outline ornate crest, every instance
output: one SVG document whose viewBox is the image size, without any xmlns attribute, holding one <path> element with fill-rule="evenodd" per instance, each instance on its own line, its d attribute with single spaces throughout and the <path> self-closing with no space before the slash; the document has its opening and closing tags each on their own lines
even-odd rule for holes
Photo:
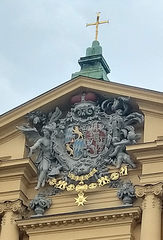
<svg viewBox="0 0 163 240">
<path fill-rule="evenodd" d="M 32 112 L 27 115 L 28 124 L 17 128 L 23 132 L 27 136 L 28 140 L 34 143 L 29 149 L 29 157 L 38 149 L 38 154 L 35 163 L 38 170 L 38 182 L 36 188 L 37 190 L 47 182 L 56 188 L 69 191 L 76 190 L 78 193 L 78 198 L 76 198 L 77 205 L 83 205 L 87 197 L 84 196 L 84 191 L 108 184 L 112 187 L 121 175 L 127 174 L 127 167 L 132 168 L 136 166 L 126 151 L 126 145 L 135 144 L 140 139 L 141 134 L 135 132 L 134 123 L 143 123 L 143 116 L 140 112 L 134 111 L 130 102 L 130 98 L 126 97 L 119 97 L 101 100 L 95 93 L 84 93 L 71 97 L 71 109 L 66 113 L 62 113 L 58 106 L 55 111 L 47 114 L 38 111 Z M 113 173 L 108 173 L 111 166 L 119 169 Z"/>
<path fill-rule="evenodd" d="M 106 144 L 107 138 L 107 132 L 103 123 L 98 121 L 92 121 L 88 126 L 86 133 L 86 137 L 85 135 L 86 141 L 86 145 L 90 154 L 95 155 L 101 154 L 104 149 Z"/>
</svg>

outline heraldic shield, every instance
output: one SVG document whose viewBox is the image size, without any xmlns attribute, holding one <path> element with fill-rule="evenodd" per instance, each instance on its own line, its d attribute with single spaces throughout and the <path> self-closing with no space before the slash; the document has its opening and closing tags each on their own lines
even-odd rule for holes
<svg viewBox="0 0 163 240">
<path fill-rule="evenodd" d="M 97 155 L 101 153 L 104 149 L 107 141 L 107 133 L 104 124 L 101 122 L 96 121 L 92 121 L 92 123 L 88 126 L 85 137 L 86 141 L 86 145 L 88 149 L 88 152 L 93 155 Z"/>
<path fill-rule="evenodd" d="M 65 137 L 65 145 L 67 152 L 71 157 L 76 159 L 82 157 L 84 148 L 87 148 L 88 154 L 89 155 L 96 156 L 101 153 L 104 149 L 106 144 L 107 138 L 107 132 L 106 132 L 104 124 L 100 122 L 96 121 L 92 121 L 86 128 L 86 130 L 82 128 L 82 124 L 80 127 L 76 125 L 74 127 L 70 127 L 66 130 Z"/>
<path fill-rule="evenodd" d="M 82 156 L 82 154 L 84 146 L 84 136 L 80 129 L 79 130 L 79 126 L 73 126 L 75 127 L 70 127 L 66 130 L 65 137 L 65 146 L 68 154 L 73 158 L 78 158 Z"/>
</svg>

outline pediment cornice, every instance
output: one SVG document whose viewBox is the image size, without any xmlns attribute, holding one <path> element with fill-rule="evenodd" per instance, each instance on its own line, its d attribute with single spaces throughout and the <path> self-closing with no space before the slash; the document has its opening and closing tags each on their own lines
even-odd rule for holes
<svg viewBox="0 0 163 240">
<path fill-rule="evenodd" d="M 73 95 L 78 93 L 80 91 L 92 91 L 98 94 L 104 95 L 121 96 L 129 96 L 136 100 L 141 110 L 143 109 L 151 111 L 151 110 L 155 111 L 157 106 L 157 113 L 161 114 L 163 107 L 163 95 L 162 93 L 140 88 L 121 84 L 117 83 L 109 82 L 103 80 L 99 80 L 80 76 L 67 82 L 31 100 L 4 114 L 0 118 L 0 127 L 7 125 L 19 120 L 21 121 L 24 116 L 28 113 L 34 110 L 39 109 L 45 109 L 52 110 L 50 109 L 53 105 L 53 108 L 60 105 L 65 105 Z"/>
</svg>

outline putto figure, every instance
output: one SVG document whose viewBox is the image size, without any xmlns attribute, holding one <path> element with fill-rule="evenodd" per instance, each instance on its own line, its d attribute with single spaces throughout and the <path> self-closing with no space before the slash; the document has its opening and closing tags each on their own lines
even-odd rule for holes
<svg viewBox="0 0 163 240">
<path fill-rule="evenodd" d="M 138 107 L 133 107 L 129 97 L 120 97 L 104 99 L 91 92 L 76 95 L 71 98 L 71 105 L 68 111 L 63 114 L 57 106 L 54 112 L 52 111 L 46 114 L 40 111 L 34 111 L 28 114 L 27 117 L 29 124 L 21 127 L 16 127 L 26 135 L 28 140 L 32 143 L 30 147 L 28 156 L 31 157 L 33 153 L 38 152 L 35 162 L 38 172 L 38 180 L 36 188 L 44 187 L 45 183 L 52 178 L 54 183 L 57 179 L 62 179 L 70 184 L 77 184 L 78 180 L 83 178 L 91 183 L 101 177 L 109 176 L 109 167 L 112 166 L 120 169 L 122 165 L 126 165 L 131 168 L 135 168 L 136 166 L 129 155 L 126 150 L 126 146 L 132 144 L 136 144 L 141 137 L 141 133 L 136 133 L 133 125 L 137 123 L 142 123 L 144 118 Z"/>
</svg>

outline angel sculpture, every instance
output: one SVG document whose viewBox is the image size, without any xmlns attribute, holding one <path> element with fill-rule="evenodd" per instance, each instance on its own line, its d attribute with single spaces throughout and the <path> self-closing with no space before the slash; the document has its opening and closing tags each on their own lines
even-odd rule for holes
<svg viewBox="0 0 163 240">
<path fill-rule="evenodd" d="M 16 127 L 20 130 L 27 136 L 28 140 L 34 142 L 34 146 L 29 147 L 29 150 L 28 157 L 31 157 L 32 154 L 36 152 L 37 149 L 40 149 L 35 161 L 35 164 L 38 170 L 38 181 L 36 186 L 35 189 L 38 190 L 41 186 L 44 187 L 45 185 L 46 180 L 48 172 L 51 166 L 51 162 L 55 160 L 54 151 L 53 153 L 52 144 L 52 140 L 51 135 L 52 137 L 52 134 L 54 139 L 54 134 L 57 134 L 56 126 L 56 122 L 60 116 L 61 115 L 61 111 L 57 107 L 55 111 L 51 116 L 47 124 L 42 127 L 41 132 L 43 136 L 40 136 L 40 135 L 35 127 L 31 127 L 28 125 L 26 126 Z"/>
<path fill-rule="evenodd" d="M 36 141 L 36 142 L 30 149 L 28 156 L 29 158 L 39 147 L 40 149 L 40 151 L 35 162 L 36 165 L 39 172 L 38 180 L 37 185 L 35 188 L 37 191 L 40 187 L 40 186 L 44 187 L 46 179 L 47 173 L 51 165 L 51 161 L 53 160 L 53 157 L 51 153 L 51 139 L 50 137 L 52 132 L 50 128 L 47 126 L 43 126 L 42 130 L 43 136 L 44 137 L 42 137 Z"/>
</svg>

